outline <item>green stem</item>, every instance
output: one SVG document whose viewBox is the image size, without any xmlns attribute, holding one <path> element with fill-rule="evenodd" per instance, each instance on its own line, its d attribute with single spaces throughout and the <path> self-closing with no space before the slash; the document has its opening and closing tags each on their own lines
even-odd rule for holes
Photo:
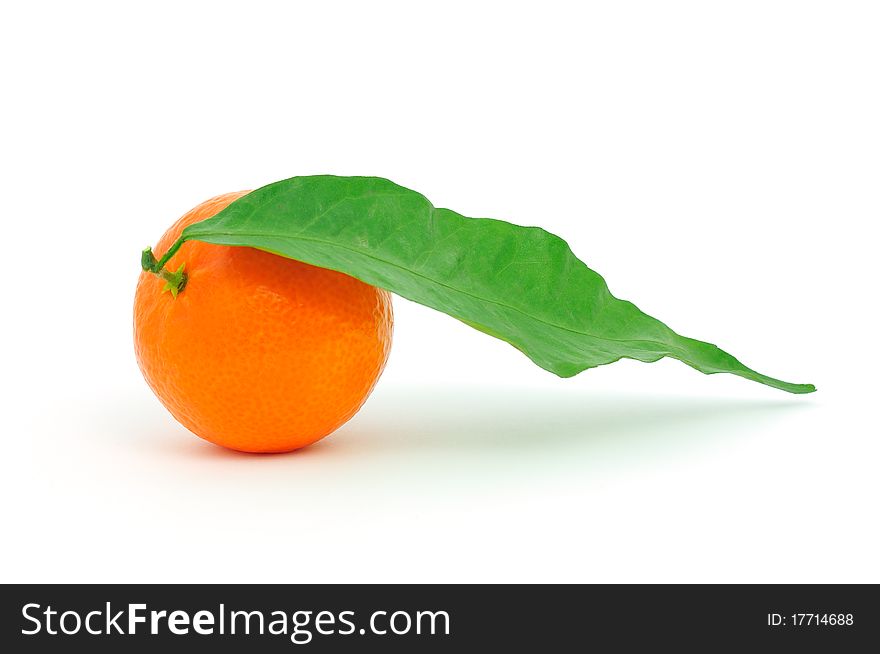
<svg viewBox="0 0 880 654">
<path fill-rule="evenodd" d="M 170 247 L 157 263 L 157 272 L 161 271 L 170 258 L 176 253 L 186 240 L 185 238 L 181 237 Z"/>
<path fill-rule="evenodd" d="M 168 261 L 177 251 L 182 245 L 185 239 L 181 238 L 173 244 L 158 262 L 150 247 L 145 248 L 142 252 L 141 259 L 141 265 L 143 270 L 156 275 L 166 282 L 163 291 L 170 291 L 175 298 L 185 287 L 188 280 L 183 263 L 175 273 L 165 269 L 165 265 Z"/>
</svg>

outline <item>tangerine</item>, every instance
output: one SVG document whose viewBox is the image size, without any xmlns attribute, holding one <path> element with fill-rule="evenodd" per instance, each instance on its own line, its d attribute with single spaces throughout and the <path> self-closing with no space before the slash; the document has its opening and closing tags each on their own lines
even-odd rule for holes
<svg viewBox="0 0 880 654">
<path fill-rule="evenodd" d="M 251 248 L 225 246 L 187 240 L 167 263 L 166 270 L 178 270 L 182 265 L 187 279 L 181 292 L 170 293 L 164 280 L 149 271 L 140 273 L 134 302 L 134 341 L 138 364 L 148 384 L 172 415 L 194 434 L 221 446 L 245 452 L 286 452 L 309 445 L 333 432 L 357 412 L 373 389 L 385 365 L 391 345 L 393 322 L 390 294 L 347 275 Z M 162 236 L 155 249 L 160 254 L 168 250 L 187 225 L 212 217 L 247 191 L 216 196 L 186 213 Z"/>
</svg>

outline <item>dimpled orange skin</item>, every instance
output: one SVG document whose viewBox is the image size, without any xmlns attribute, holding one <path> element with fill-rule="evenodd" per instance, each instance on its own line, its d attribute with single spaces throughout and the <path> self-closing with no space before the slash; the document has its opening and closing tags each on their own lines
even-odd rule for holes
<svg viewBox="0 0 880 654">
<path fill-rule="evenodd" d="M 231 247 L 187 241 L 165 267 L 174 272 L 184 263 L 188 282 L 176 298 L 163 289 L 165 282 L 152 273 L 142 272 L 137 285 L 134 310 L 134 339 L 138 365 L 151 388 L 174 417 L 193 433 L 215 444 L 244 452 L 284 452 L 302 448 L 330 434 L 355 414 L 372 390 L 385 365 L 392 340 L 392 314 L 390 294 L 349 276 L 247 247 Z M 160 258 L 187 225 L 210 217 L 247 192 L 225 194 L 207 201 L 185 214 L 164 234 L 154 250 Z"/>
</svg>

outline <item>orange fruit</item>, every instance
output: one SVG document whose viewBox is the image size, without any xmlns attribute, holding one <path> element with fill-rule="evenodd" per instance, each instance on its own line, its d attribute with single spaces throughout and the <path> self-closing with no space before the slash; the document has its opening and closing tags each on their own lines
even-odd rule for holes
<svg viewBox="0 0 880 654">
<path fill-rule="evenodd" d="M 392 314 L 390 294 L 349 276 L 247 247 L 229 247 L 188 240 L 169 261 L 164 269 L 175 272 L 183 264 L 187 282 L 176 298 L 165 289 L 165 281 L 149 271 L 140 273 L 134 305 L 134 338 L 137 361 L 148 384 L 171 414 L 194 434 L 221 446 L 247 452 L 284 452 L 304 447 L 330 434 L 355 414 L 372 390 L 385 365 L 392 340 Z M 159 257 L 174 243 L 187 225 L 210 217 L 247 192 L 225 194 L 204 202 L 180 218 L 161 238 L 154 250 Z"/>
</svg>

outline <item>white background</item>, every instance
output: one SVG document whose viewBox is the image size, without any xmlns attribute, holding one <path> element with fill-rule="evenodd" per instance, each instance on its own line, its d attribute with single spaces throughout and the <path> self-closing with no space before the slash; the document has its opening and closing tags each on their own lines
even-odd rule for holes
<svg viewBox="0 0 880 654">
<path fill-rule="evenodd" d="M 879 582 L 877 229 L 880 169 L 880 23 L 874 2 L 440 3 L 145 3 L 20 3 L 0 10 L 2 242 L 2 581 L 228 581 Z M 612 290 L 685 334 L 717 343 L 764 373 L 820 387 L 813 396 L 793 396 L 730 376 L 706 377 L 677 362 L 620 362 L 565 381 L 537 368 L 515 350 L 427 308 L 397 299 L 395 344 L 386 373 L 362 412 L 325 442 L 289 456 L 248 456 L 225 451 L 199 440 L 175 423 L 142 381 L 131 350 L 131 308 L 140 252 L 188 208 L 215 194 L 314 172 L 385 176 L 461 213 L 542 226 L 565 237 L 579 256 L 606 277 Z"/>
</svg>

